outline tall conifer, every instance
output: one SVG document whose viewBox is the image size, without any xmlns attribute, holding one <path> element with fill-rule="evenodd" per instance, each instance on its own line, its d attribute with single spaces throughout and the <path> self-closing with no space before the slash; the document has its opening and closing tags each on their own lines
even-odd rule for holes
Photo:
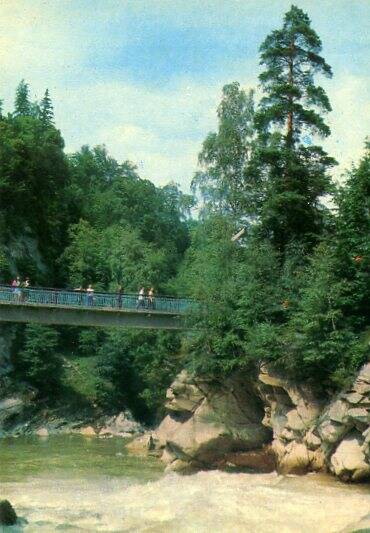
<svg viewBox="0 0 370 533">
<path fill-rule="evenodd" d="M 26 116 L 32 114 L 32 107 L 31 103 L 29 99 L 29 86 L 23 78 L 19 84 L 16 90 L 15 103 L 15 110 L 14 112 L 16 116 Z"/>
<path fill-rule="evenodd" d="M 50 96 L 49 90 L 47 88 L 41 101 L 40 106 L 40 116 L 41 120 L 45 126 L 49 126 L 54 124 L 54 114 L 52 102 Z"/>
<path fill-rule="evenodd" d="M 319 113 L 330 111 L 331 107 L 327 95 L 321 86 L 315 85 L 314 75 L 320 73 L 328 77 L 332 76 L 331 68 L 320 54 L 322 46 L 320 38 L 312 28 L 309 17 L 300 9 L 293 5 L 285 15 L 283 27 L 270 33 L 260 47 L 261 57 L 260 64 L 265 66 L 266 70 L 259 76 L 265 95 L 261 102 L 259 117 L 260 124 L 267 127 L 273 124 L 286 125 L 286 142 L 289 147 L 299 140 L 299 136 L 305 129 L 323 136 L 329 136 L 330 130 Z"/>
<path fill-rule="evenodd" d="M 331 68 L 320 55 L 322 46 L 320 38 L 312 28 L 309 17 L 300 9 L 293 5 L 284 18 L 283 27 L 270 33 L 260 47 L 261 57 L 260 63 L 267 68 L 261 73 L 260 80 L 264 94 L 255 118 L 255 122 L 260 132 L 261 146 L 259 156 L 263 174 L 266 178 L 266 195 L 262 215 L 262 226 L 264 233 L 280 252 L 284 252 L 288 244 L 297 241 L 303 242 L 309 249 L 315 244 L 323 226 L 323 211 L 319 198 L 331 191 L 331 182 L 326 170 L 335 163 L 335 159 L 329 157 L 321 147 L 312 145 L 310 140 L 303 137 L 309 133 L 327 136 L 331 133 L 320 113 L 331 111 L 330 102 L 323 88 L 315 84 L 314 77 L 319 73 L 332 77 Z"/>
</svg>

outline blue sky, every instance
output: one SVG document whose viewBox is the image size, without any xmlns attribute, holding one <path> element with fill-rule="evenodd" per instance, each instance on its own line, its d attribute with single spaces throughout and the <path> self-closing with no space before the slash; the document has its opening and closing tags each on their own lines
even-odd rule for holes
<svg viewBox="0 0 370 533">
<path fill-rule="evenodd" d="M 187 189 L 197 166 L 197 154 L 207 133 L 216 127 L 216 110 L 223 84 L 236 80 L 246 88 L 258 86 L 258 47 L 268 33 L 281 25 L 283 15 L 292 3 L 281 0 L 1 0 L 0 5 L 0 62 L 1 66 L 0 95 L 5 101 L 6 108 L 11 109 L 16 85 L 24 77 L 30 84 L 33 98 L 41 98 L 46 86 L 51 92 L 58 126 L 62 130 L 68 151 L 76 150 L 83 144 L 105 144 L 112 155 L 121 160 L 130 159 L 138 165 L 140 174 L 161 185 L 173 179 Z M 333 68 L 334 79 L 323 81 L 334 110 L 327 119 L 332 129 L 332 136 L 324 145 L 341 163 L 336 176 L 361 156 L 364 139 L 369 132 L 369 72 L 368 65 L 370 2 L 366 0 L 300 0 L 295 3 L 309 14 L 313 26 L 323 41 L 323 56 Z"/>
</svg>

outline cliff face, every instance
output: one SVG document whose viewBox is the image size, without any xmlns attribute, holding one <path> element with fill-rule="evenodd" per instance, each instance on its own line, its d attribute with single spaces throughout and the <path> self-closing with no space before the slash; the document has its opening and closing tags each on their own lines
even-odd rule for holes
<svg viewBox="0 0 370 533">
<path fill-rule="evenodd" d="M 153 435 L 155 446 L 160 450 L 169 470 L 185 471 L 226 466 L 246 467 L 262 471 L 269 471 L 275 468 L 282 473 L 305 473 L 311 471 L 329 471 L 344 481 L 361 481 L 370 478 L 370 362 L 360 371 L 352 387 L 340 394 L 328 404 L 324 403 L 316 389 L 303 385 L 298 385 L 273 372 L 266 366 L 262 368 L 256 381 L 245 375 L 233 375 L 222 382 L 212 382 L 193 378 L 183 371 L 167 391 L 167 408 L 169 413 Z"/>
<path fill-rule="evenodd" d="M 362 368 L 351 388 L 341 393 L 327 405 L 322 402 L 315 391 L 307 387 L 297 385 L 271 373 L 267 368 L 263 368 L 259 376 L 261 396 L 265 399 L 265 416 L 263 423 L 272 428 L 273 432 L 272 446 L 278 470 L 284 473 L 304 473 L 310 471 L 327 470 L 346 481 L 359 481 L 370 477 L 370 363 Z"/>
</svg>

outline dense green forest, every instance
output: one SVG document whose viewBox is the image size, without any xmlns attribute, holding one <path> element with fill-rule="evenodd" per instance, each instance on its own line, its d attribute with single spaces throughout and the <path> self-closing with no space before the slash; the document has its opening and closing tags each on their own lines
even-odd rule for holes
<svg viewBox="0 0 370 533">
<path fill-rule="evenodd" d="M 199 170 L 193 178 L 193 195 L 184 194 L 174 183 L 160 188 L 140 177 L 131 161 L 120 163 L 110 157 L 105 147 L 83 146 L 79 152 L 67 156 L 61 134 L 54 124 L 53 107 L 48 90 L 40 102 L 30 102 L 28 85 L 23 80 L 16 89 L 14 111 L 0 117 L 0 281 L 8 284 L 14 275 L 29 276 L 32 284 L 74 288 L 91 284 L 98 290 L 116 291 L 120 285 L 128 292 L 137 292 L 140 285 L 154 286 L 157 293 L 192 296 L 202 304 L 197 315 L 188 317 L 197 329 L 181 336 L 176 333 L 32 326 L 11 326 L 16 333 L 13 344 L 12 371 L 7 387 L 34 386 L 49 403 L 68 397 L 106 411 L 117 411 L 127 405 L 139 419 L 151 422 L 161 415 L 165 389 L 178 371 L 185 366 L 198 373 L 217 376 L 240 369 L 254 371 L 262 361 L 271 361 L 286 374 L 302 380 L 313 380 L 329 394 L 346 384 L 358 367 L 369 359 L 370 171 L 370 146 L 364 141 L 364 156 L 357 166 L 350 169 L 339 187 L 332 181 L 330 172 L 337 162 L 319 145 L 320 139 L 331 134 L 324 117 L 332 109 L 327 95 L 317 81 L 320 76 L 332 77 L 331 69 L 321 54 L 321 42 L 305 13 L 294 5 L 285 15 L 282 27 L 268 35 L 260 48 L 262 98 L 257 102 L 253 90 L 246 91 L 236 82 L 225 85 L 218 111 L 218 129 L 206 137 L 199 155 Z M 191 217 L 196 201 L 201 215 Z"/>
<path fill-rule="evenodd" d="M 1 229 L 0 268 L 1 282 L 8 283 L 17 274 L 23 279 L 28 275 L 32 285 L 59 287 L 87 287 L 91 282 L 96 290 L 116 291 L 119 285 L 126 292 L 137 292 L 141 286 L 154 286 L 158 293 L 175 294 L 175 280 L 179 265 L 190 242 L 189 213 L 193 201 L 191 196 L 183 194 L 174 183 L 161 188 L 139 177 L 133 164 L 127 161 L 121 164 L 110 157 L 104 147 L 84 147 L 77 153 L 66 156 L 61 135 L 54 125 L 52 104 L 48 92 L 40 103 L 30 103 L 28 86 L 23 80 L 17 89 L 14 112 L 0 118 L 0 221 Z M 76 390 L 76 376 L 66 376 L 66 367 L 75 365 L 77 376 L 83 372 L 77 387 L 75 401 L 86 400 L 105 409 L 117 410 L 125 405 L 130 406 L 136 415 L 143 418 L 150 417 L 162 403 L 163 392 L 179 368 L 180 340 L 178 336 L 159 332 L 110 331 L 75 328 L 52 328 L 39 325 L 31 325 L 24 327 L 16 326 L 17 333 L 13 348 L 13 381 L 20 386 L 25 381 L 38 389 L 40 396 L 53 401 L 59 397 L 70 397 Z"/>
</svg>

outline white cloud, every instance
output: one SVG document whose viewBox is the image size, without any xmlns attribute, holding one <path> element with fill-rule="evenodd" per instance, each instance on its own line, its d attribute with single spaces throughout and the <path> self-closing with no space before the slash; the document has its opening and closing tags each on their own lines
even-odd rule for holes
<svg viewBox="0 0 370 533">
<path fill-rule="evenodd" d="M 156 130 L 150 130 L 130 124 L 114 127 L 109 127 L 99 133 L 112 154 L 119 160 L 128 159 L 136 163 L 141 176 L 153 179 L 159 185 L 164 185 L 170 181 L 180 182 L 186 189 L 196 166 L 197 153 L 199 149 L 199 142 L 188 140 L 177 141 L 167 136 L 161 137 Z"/>
<path fill-rule="evenodd" d="M 150 90 L 144 87 L 115 82 L 99 83 L 80 87 L 65 92 L 55 91 L 54 100 L 64 102 L 56 107 L 56 120 L 66 139 L 66 148 L 70 151 L 77 150 L 83 141 L 89 144 L 105 144 L 112 155 L 120 160 L 129 159 L 138 164 L 141 174 L 159 184 L 163 184 L 169 180 L 175 180 L 187 189 L 196 167 L 197 155 L 206 134 L 215 127 L 216 117 L 215 111 L 220 97 L 220 88 L 216 86 L 204 86 L 186 81 L 182 81 L 170 88 Z"/>
<path fill-rule="evenodd" d="M 44 82 L 53 83 L 57 78 L 60 82 L 62 72 L 66 75 L 71 68 L 76 68 L 82 60 L 84 53 L 80 38 L 74 31 L 73 23 L 60 12 L 57 3 L 20 0 L 12 1 L 6 0 L 1 3 L 0 10 L 0 58 L 2 69 L 2 80 L 6 82 L 15 78 L 18 82 L 20 77 L 38 79 Z"/>
<path fill-rule="evenodd" d="M 370 103 L 368 97 L 368 90 L 370 83 L 370 77 L 362 76 L 355 76 L 348 73 L 342 75 L 328 84 L 327 91 L 332 105 L 333 111 L 328 115 L 327 120 L 332 132 L 331 136 L 323 143 L 329 154 L 336 158 L 340 165 L 335 169 L 334 176 L 339 180 L 342 173 L 347 169 L 349 169 L 352 163 L 357 163 L 364 153 L 364 143 L 366 136 L 370 135 Z"/>
</svg>

